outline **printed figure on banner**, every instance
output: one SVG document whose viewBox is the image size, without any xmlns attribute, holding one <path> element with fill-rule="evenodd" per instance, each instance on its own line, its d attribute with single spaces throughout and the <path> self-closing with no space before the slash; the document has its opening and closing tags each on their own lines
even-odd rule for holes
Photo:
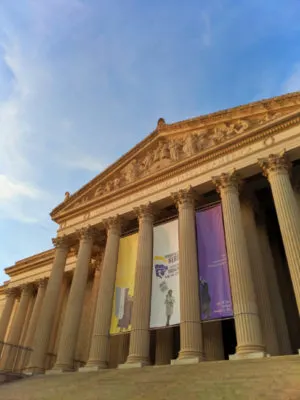
<svg viewBox="0 0 300 400">
<path fill-rule="evenodd" d="M 131 316 L 133 301 L 133 296 L 129 296 L 129 288 L 126 288 L 116 287 L 115 302 L 115 316 L 116 316 L 118 320 L 117 327 L 120 328 L 120 332 L 127 331 L 131 322 Z"/>
<path fill-rule="evenodd" d="M 201 315 L 201 320 L 211 320 L 225 318 L 231 318 L 233 314 L 227 256 L 221 204 L 220 204 L 205 210 L 197 211 L 196 216 L 197 242 L 198 258 L 199 280 Z"/>
<path fill-rule="evenodd" d="M 115 285 L 111 320 L 110 334 L 113 335 L 131 331 L 131 317 L 134 298 L 135 275 L 137 252 L 138 234 L 133 234 L 121 238 L 120 240 Z"/>
<path fill-rule="evenodd" d="M 179 256 L 178 233 L 178 219 L 155 227 L 154 232 L 153 255 L 154 253 L 153 263 L 152 286 L 150 328 L 162 328 L 179 324 L 180 322 L 180 309 L 179 286 Z"/>
</svg>

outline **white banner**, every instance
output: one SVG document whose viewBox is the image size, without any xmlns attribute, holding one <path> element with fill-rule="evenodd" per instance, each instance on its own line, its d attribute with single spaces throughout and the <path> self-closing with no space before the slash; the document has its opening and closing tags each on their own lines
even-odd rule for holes
<svg viewBox="0 0 300 400">
<path fill-rule="evenodd" d="M 178 221 L 177 219 L 170 222 L 154 227 L 153 260 L 152 287 L 151 305 L 150 328 L 155 328 L 175 325 L 180 323 L 180 309 L 179 286 L 179 254 L 178 231 Z"/>
</svg>

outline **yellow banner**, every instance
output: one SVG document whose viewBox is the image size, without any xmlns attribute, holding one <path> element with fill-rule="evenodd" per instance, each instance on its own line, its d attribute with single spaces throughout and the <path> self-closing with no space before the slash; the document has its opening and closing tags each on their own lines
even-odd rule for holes
<svg viewBox="0 0 300 400">
<path fill-rule="evenodd" d="M 137 253 L 137 245 L 138 233 L 121 238 L 120 243 L 118 257 L 118 261 L 114 294 L 112 315 L 110 333 L 115 334 L 130 331 L 131 327 L 131 318 L 134 290 Z"/>
</svg>

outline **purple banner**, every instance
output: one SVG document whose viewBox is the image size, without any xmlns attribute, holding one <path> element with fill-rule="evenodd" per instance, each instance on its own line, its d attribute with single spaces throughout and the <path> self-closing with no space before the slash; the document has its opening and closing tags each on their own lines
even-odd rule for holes
<svg viewBox="0 0 300 400">
<path fill-rule="evenodd" d="M 228 267 L 221 204 L 213 207 L 196 213 L 197 242 L 200 289 L 201 311 L 201 320 L 209 320 L 232 317 L 233 315 L 230 285 L 228 271 Z"/>
</svg>

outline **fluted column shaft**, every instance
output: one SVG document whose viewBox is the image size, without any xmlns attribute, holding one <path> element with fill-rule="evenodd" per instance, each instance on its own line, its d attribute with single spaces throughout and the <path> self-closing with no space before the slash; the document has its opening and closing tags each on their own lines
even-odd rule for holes
<svg viewBox="0 0 300 400">
<path fill-rule="evenodd" d="M 299 313 L 300 311 L 300 221 L 300 209 L 298 204 L 290 181 L 289 172 L 289 165 L 285 155 L 271 155 L 266 159 L 258 160 L 270 184 L 279 224 L 291 277 Z"/>
<path fill-rule="evenodd" d="M 85 368 L 94 368 L 96 369 L 107 368 L 108 364 L 109 336 L 114 289 L 116 274 L 121 228 L 120 219 L 118 218 L 110 218 L 104 222 L 107 228 L 107 240 L 104 257 L 101 277 L 96 307 L 94 325 L 89 358 Z"/>
<path fill-rule="evenodd" d="M 99 291 L 100 277 L 101 277 L 102 261 L 100 261 L 100 264 L 96 266 L 94 276 L 92 289 L 90 305 L 90 309 L 89 322 L 87 338 L 86 352 L 85 359 L 88 359 L 91 343 L 94 324 L 95 315 L 97 300 L 97 296 Z"/>
<path fill-rule="evenodd" d="M 267 352 L 271 355 L 279 355 L 279 347 L 276 332 L 276 327 L 268 289 L 268 285 L 264 262 L 263 261 L 260 245 L 258 239 L 254 210 L 253 211 L 254 203 L 254 198 L 251 202 L 251 199 L 244 196 L 241 205 L 242 220 L 246 237 L 248 252 L 251 266 L 252 276 L 259 312 L 262 330 L 264 344 L 265 344 Z"/>
<path fill-rule="evenodd" d="M 153 254 L 153 217 L 151 207 L 152 206 L 148 205 L 139 207 L 136 211 L 139 221 L 139 228 L 137 254 L 134 294 L 134 299 L 132 311 L 130 342 L 129 353 L 127 363 L 134 363 L 149 364 L 149 350 L 150 340 L 149 327 L 151 300 L 151 286 L 152 276 Z"/>
<path fill-rule="evenodd" d="M 179 270 L 180 292 L 180 341 L 181 347 L 178 359 L 196 358 L 200 361 L 203 357 L 203 344 L 202 329 L 200 321 L 199 279 L 198 274 L 197 250 L 196 243 L 195 214 L 194 203 L 192 189 L 182 190 L 172 195 L 178 209 L 179 217 Z"/>
<path fill-rule="evenodd" d="M 173 348 L 173 328 L 166 328 L 164 329 L 160 329 L 156 330 L 156 344 L 155 361 L 155 365 L 165 365 L 170 364 L 172 358 Z"/>
<path fill-rule="evenodd" d="M 35 332 L 40 314 L 41 309 L 43 300 L 45 295 L 46 287 L 46 281 L 45 279 L 41 279 L 38 284 L 38 289 L 33 308 L 28 326 L 24 341 L 24 347 L 26 347 L 31 348 L 32 346 L 33 341 Z M 28 353 L 23 353 L 21 359 L 20 366 L 23 367 L 25 366 L 29 358 L 30 354 Z"/>
<path fill-rule="evenodd" d="M 224 350 L 222 332 L 222 326 L 220 321 L 211 321 L 213 322 L 203 323 L 203 333 L 204 349 L 205 361 L 213 361 L 224 360 Z"/>
<path fill-rule="evenodd" d="M 10 345 L 18 346 L 21 336 L 22 330 L 25 320 L 28 307 L 32 294 L 32 285 L 24 285 L 22 288 L 20 303 L 15 317 L 12 325 L 10 331 L 7 341 Z M 12 370 L 14 366 L 16 356 L 18 352 L 17 347 L 10 347 L 7 352 L 7 357 L 4 357 L 4 366 L 5 370 Z"/>
<path fill-rule="evenodd" d="M 44 373 L 44 367 L 46 356 L 48 349 L 53 325 L 57 308 L 64 272 L 68 251 L 68 244 L 66 238 L 58 238 L 52 241 L 56 247 L 54 262 L 52 268 L 42 306 L 39 319 L 35 333 L 33 343 L 33 351 L 31 355 L 28 367 L 27 366 L 28 372 L 37 373 Z"/>
<path fill-rule="evenodd" d="M 242 222 L 239 198 L 237 178 L 235 174 L 224 174 L 213 178 L 213 180 L 221 196 L 227 251 L 233 305 L 236 331 L 237 343 L 236 351 L 237 355 L 243 355 L 249 353 L 263 352 L 265 350 L 262 339 L 262 334 L 251 271 L 251 267 Z"/>
<path fill-rule="evenodd" d="M 95 232 L 92 228 L 88 227 L 79 231 L 80 238 L 80 242 L 78 255 L 75 269 L 69 295 L 61 334 L 59 342 L 57 358 L 54 369 L 65 371 L 72 371 L 74 368 L 74 358 L 78 335 L 87 282 L 92 249 Z"/>
<path fill-rule="evenodd" d="M 18 292 L 14 289 L 8 289 L 6 292 L 6 300 L 4 308 L 1 317 L 0 324 L 0 356 L 3 346 L 2 342 L 4 342 L 7 331 L 8 326 L 10 321 L 16 298 Z"/>
<path fill-rule="evenodd" d="M 64 274 L 63 280 L 60 292 L 57 306 L 57 310 L 52 327 L 51 332 L 47 354 L 47 357 L 45 363 L 45 370 L 53 368 L 55 364 L 59 341 L 60 336 L 65 314 L 66 306 L 70 289 L 71 281 L 71 274 L 66 273 L 68 274 Z"/>
<path fill-rule="evenodd" d="M 257 229 L 258 238 L 262 252 L 263 260 L 263 264 L 265 269 L 272 309 L 273 311 L 272 313 L 274 318 L 279 346 L 280 352 L 281 355 L 292 354 L 291 346 L 287 324 L 284 309 L 277 277 L 276 274 L 274 261 L 271 250 L 270 245 L 265 226 L 261 224 L 258 224 Z"/>
</svg>

